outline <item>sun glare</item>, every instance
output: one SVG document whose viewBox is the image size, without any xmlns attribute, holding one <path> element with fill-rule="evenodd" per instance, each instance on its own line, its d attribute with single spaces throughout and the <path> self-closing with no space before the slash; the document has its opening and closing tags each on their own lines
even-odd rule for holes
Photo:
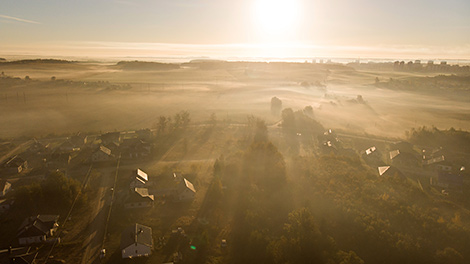
<svg viewBox="0 0 470 264">
<path fill-rule="evenodd" d="M 287 32 L 291 30 L 295 27 L 298 20 L 299 13 L 299 9 L 298 2 L 294 0 L 257 0 L 254 4 L 254 18 L 256 25 L 263 33 L 268 34 L 282 34 Z"/>
</svg>

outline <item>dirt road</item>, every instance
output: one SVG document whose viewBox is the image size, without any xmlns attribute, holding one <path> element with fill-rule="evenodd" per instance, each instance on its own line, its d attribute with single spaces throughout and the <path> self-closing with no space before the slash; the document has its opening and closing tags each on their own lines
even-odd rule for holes
<svg viewBox="0 0 470 264">
<path fill-rule="evenodd" d="M 114 168 L 108 168 L 104 169 L 100 169 L 102 176 L 95 199 L 91 201 L 93 210 L 89 221 L 89 225 L 86 231 L 88 235 L 83 244 L 83 254 L 81 263 L 84 264 L 99 263 L 99 254 L 102 246 L 107 215 L 111 201 L 110 189 L 113 185 L 114 173 L 115 173 Z"/>
</svg>

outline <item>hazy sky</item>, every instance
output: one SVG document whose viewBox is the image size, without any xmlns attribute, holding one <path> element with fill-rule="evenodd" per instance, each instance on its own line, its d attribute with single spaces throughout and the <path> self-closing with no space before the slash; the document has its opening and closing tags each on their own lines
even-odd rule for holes
<svg viewBox="0 0 470 264">
<path fill-rule="evenodd" d="M 330 0 L 326 1 L 310 0 L 91 0 L 0 0 L 0 56 L 23 53 L 27 54 L 129 56 L 224 56 L 327 56 L 414 57 L 441 57 L 470 59 L 470 0 Z"/>
</svg>

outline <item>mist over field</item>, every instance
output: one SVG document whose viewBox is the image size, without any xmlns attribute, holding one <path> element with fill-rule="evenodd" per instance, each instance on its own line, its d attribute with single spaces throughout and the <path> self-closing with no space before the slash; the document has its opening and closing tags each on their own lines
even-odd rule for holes
<svg viewBox="0 0 470 264">
<path fill-rule="evenodd" d="M 270 99 L 275 96 L 281 99 L 285 108 L 300 109 L 310 105 L 314 110 L 315 119 L 328 127 L 347 129 L 356 133 L 395 137 L 403 137 L 406 130 L 421 126 L 433 126 L 443 129 L 453 128 L 469 129 L 468 86 L 449 97 L 434 89 L 424 93 L 414 89 L 414 83 L 399 89 L 393 89 L 376 85 L 375 78 L 384 83 L 392 78 L 396 80 L 425 79 L 430 74 L 416 73 L 399 73 L 392 71 L 362 71 L 354 69 L 353 65 L 297 63 L 227 62 L 196 61 L 179 64 L 138 63 L 114 64 L 73 62 L 61 63 L 33 61 L 20 64 L 0 63 L 0 70 L 11 79 L 1 79 L 1 101 L 0 110 L 5 114 L 0 117 L 2 124 L 7 124 L 0 133 L 1 137 L 46 135 L 52 133 L 59 134 L 121 130 L 131 130 L 152 127 L 161 113 L 173 114 L 181 110 L 189 110 L 197 123 L 205 120 L 214 112 L 222 119 L 228 119 L 232 122 L 242 122 L 249 113 L 261 117 L 272 125 L 281 118 L 270 114 Z M 360 95 L 364 99 L 359 104 L 356 99 Z M 27 75 L 31 80 L 25 81 Z"/>
</svg>

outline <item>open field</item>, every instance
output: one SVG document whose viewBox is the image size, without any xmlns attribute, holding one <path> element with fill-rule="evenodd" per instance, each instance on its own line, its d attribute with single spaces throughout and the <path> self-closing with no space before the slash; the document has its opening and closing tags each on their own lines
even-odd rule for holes
<svg viewBox="0 0 470 264">
<path fill-rule="evenodd" d="M 193 123 L 208 120 L 211 113 L 216 113 L 219 120 L 229 120 L 234 123 L 244 121 L 249 114 L 260 117 L 273 124 L 281 118 L 270 114 L 270 99 L 275 96 L 282 100 L 283 108 L 301 109 L 308 105 L 313 106 L 315 118 L 327 127 L 347 129 L 355 132 L 385 136 L 402 137 L 405 130 L 424 125 L 445 129 L 452 127 L 470 130 L 470 105 L 468 99 L 470 83 L 465 90 L 447 92 L 453 96 L 446 96 L 433 90 L 425 94 L 414 90 L 385 88 L 374 84 L 376 76 L 384 83 L 390 79 L 403 80 L 419 77 L 425 78 L 423 73 L 383 71 L 359 71 L 347 66 L 320 64 L 256 63 L 183 63 L 178 69 L 162 70 L 157 69 L 131 70 L 113 64 L 87 63 L 48 63 L 33 62 L 19 65 L 0 64 L 0 69 L 6 76 L 17 77 L 22 79 L 0 78 L 0 122 L 3 126 L 0 137 L 7 138 L 22 136 L 44 136 L 51 133 L 64 134 L 81 131 L 92 132 L 134 129 L 153 127 L 159 115 L 172 115 L 181 110 L 189 110 Z M 362 95 L 365 103 L 358 103 L 355 98 Z M 25 81 L 25 76 L 29 76 L 31 80 Z M 50 80 L 52 76 L 56 77 L 55 81 Z"/>
</svg>

